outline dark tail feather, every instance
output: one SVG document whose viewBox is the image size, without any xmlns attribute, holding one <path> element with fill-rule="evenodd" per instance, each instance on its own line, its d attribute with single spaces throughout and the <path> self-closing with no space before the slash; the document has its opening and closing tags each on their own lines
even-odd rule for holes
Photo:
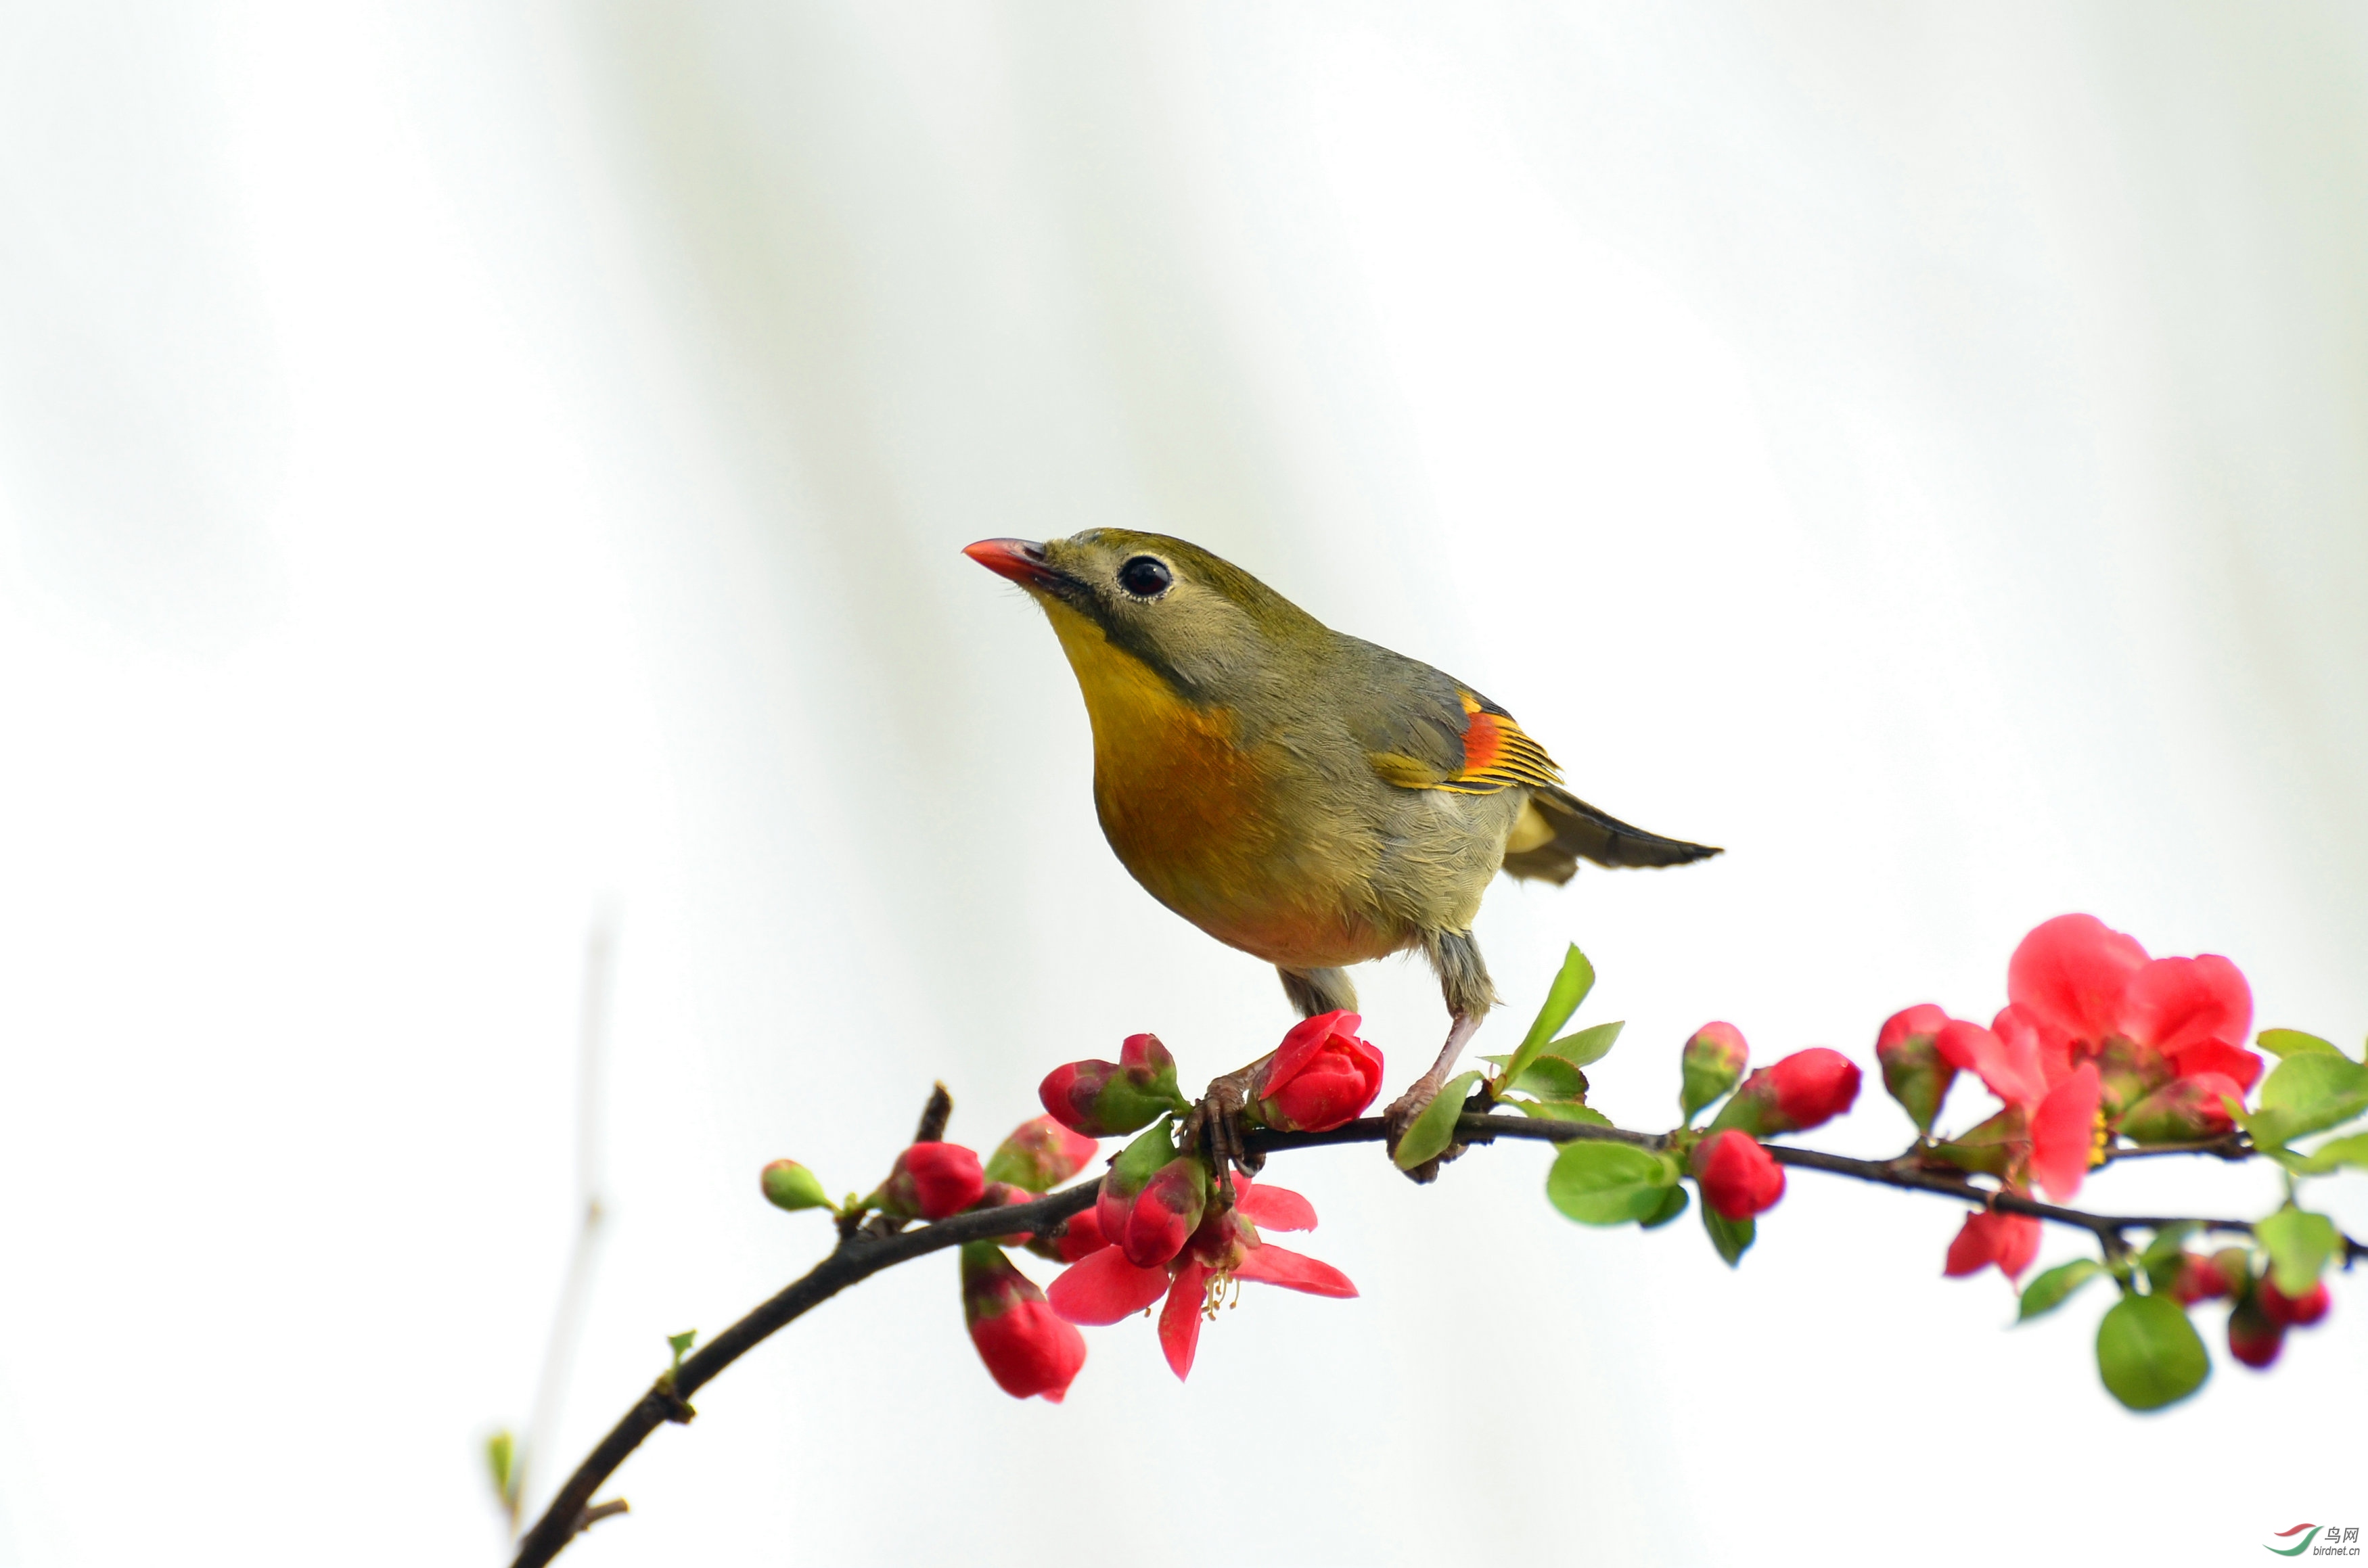
<svg viewBox="0 0 2368 1568">
<path fill-rule="evenodd" d="M 1576 873 L 1580 858 L 1611 868 L 1659 867 L 1688 863 L 1722 853 L 1719 848 L 1664 837 L 1640 830 L 1603 813 L 1559 788 L 1532 787 L 1530 804 L 1554 832 L 1552 840 L 1506 856 L 1501 869 L 1517 879 L 1544 879 L 1559 885 Z"/>
</svg>

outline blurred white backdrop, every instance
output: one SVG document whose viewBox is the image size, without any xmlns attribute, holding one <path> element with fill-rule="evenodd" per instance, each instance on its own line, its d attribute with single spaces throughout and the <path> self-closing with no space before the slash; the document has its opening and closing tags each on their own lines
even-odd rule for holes
<svg viewBox="0 0 2368 1568">
<path fill-rule="evenodd" d="M 574 1219 L 575 1032 L 586 931 L 616 920 L 607 1250 L 542 1494 L 664 1364 L 666 1333 L 720 1328 L 818 1255 L 825 1226 L 762 1205 L 754 1172 L 780 1153 L 864 1187 L 941 1076 L 966 1141 L 999 1138 L 1049 1065 L 1154 1028 L 1201 1077 L 1259 1051 L 1289 1019 L 1271 972 L 1167 915 L 1110 859 L 1092 819 L 1085 719 L 1042 617 L 956 551 L 971 539 L 1123 524 L 1189 535 L 1338 625 L 1445 666 L 1511 707 L 1607 810 L 1731 851 L 1709 867 L 1494 892 L 1481 932 L 1516 1026 L 1572 938 L 1604 975 L 1587 1017 L 1630 1019 L 1597 1099 L 1632 1123 L 1668 1115 L 1684 1034 L 1724 1016 L 1766 1053 L 1826 1042 L 1865 1062 L 1883 1017 L 1923 999 L 1986 1016 L 2029 925 L 2083 908 L 2166 952 L 2224 951 L 2251 976 L 2264 1023 L 2368 1031 L 2368 17 L 2352 6 L 1404 6 L 218 5 L 89 1 L 0 8 L 0 1562 L 499 1562 L 481 1438 L 525 1420 Z M 2368 1384 L 2367 1305 L 2351 1294 L 2264 1379 L 2226 1363 L 2188 1406 L 2141 1419 L 2102 1395 L 2089 1354 L 2098 1300 L 2013 1334 L 2004 1285 L 1939 1279 L 1951 1206 L 1801 1177 L 1734 1275 L 1697 1234 L 1584 1232 L 1542 1202 L 1543 1150 L 1482 1153 L 1419 1192 L 1358 1151 L 1293 1160 L 1355 1303 L 1251 1292 L 1178 1388 L 1141 1324 L 1101 1331 L 1065 1407 L 1006 1400 L 962 1336 L 951 1261 L 925 1260 L 828 1306 L 733 1370 L 619 1477 L 634 1511 L 575 1546 L 583 1563 L 1178 1562 L 1987 1562 L 1998 1550 L 2245 1562 L 2264 1531 L 2367 1502 L 2343 1426 Z M 1444 1028 L 1428 975 L 1398 964 L 1359 976 L 1395 1087 Z M 2099 1206 L 2268 1205 L 2266 1180 L 2161 1167 L 2100 1177 Z M 1830 1144 L 1891 1150 L 1907 1124 L 1873 1089 Z M 2361 1183 L 2328 1204 L 2368 1226 Z"/>
</svg>

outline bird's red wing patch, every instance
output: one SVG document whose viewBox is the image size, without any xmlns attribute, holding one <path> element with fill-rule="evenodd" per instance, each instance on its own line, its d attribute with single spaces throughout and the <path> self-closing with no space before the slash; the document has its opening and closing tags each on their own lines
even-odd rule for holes
<svg viewBox="0 0 2368 1568">
<path fill-rule="evenodd" d="M 1545 786 L 1561 782 L 1560 771 L 1548 754 L 1509 715 L 1485 707 L 1469 692 L 1459 693 L 1468 722 L 1463 736 L 1463 767 L 1456 776 L 1433 786 L 1450 792 L 1490 794 L 1515 785 Z"/>
</svg>

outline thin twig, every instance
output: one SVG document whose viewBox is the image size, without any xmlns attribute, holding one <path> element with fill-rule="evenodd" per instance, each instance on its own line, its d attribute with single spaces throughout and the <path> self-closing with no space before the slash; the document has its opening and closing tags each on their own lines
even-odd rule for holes
<svg viewBox="0 0 2368 1568">
<path fill-rule="evenodd" d="M 581 1335 L 607 1210 L 604 1198 L 605 1069 L 615 941 L 613 915 L 604 911 L 597 916 L 587 937 L 580 1006 L 576 1149 L 578 1223 L 556 1307 L 524 1443 L 520 1447 L 509 1501 L 511 1531 L 516 1532 L 530 1483 L 548 1447 L 554 1441 L 567 1382 Z"/>
<path fill-rule="evenodd" d="M 1095 1202 L 1099 1180 L 1085 1182 L 1025 1205 L 969 1212 L 886 1236 L 862 1233 L 843 1240 L 818 1266 L 728 1329 L 642 1397 L 585 1460 L 521 1544 L 513 1568 L 541 1568 L 564 1548 L 592 1495 L 651 1432 L 670 1419 L 685 1419 L 683 1401 L 772 1334 L 840 1291 L 885 1268 L 960 1244 L 1024 1232 L 1046 1233 Z M 1779 1163 L 1909 1190 L 1923 1191 L 2089 1231 L 2111 1251 L 2124 1249 L 2123 1231 L 2192 1225 L 2205 1231 L 2245 1233 L 2253 1228 L 2245 1221 L 2175 1217 L 2111 1216 L 2066 1209 L 1975 1185 L 1962 1176 L 1925 1170 L 1909 1156 L 1889 1161 L 1862 1160 L 1777 1144 L 1768 1150 Z M 1455 1138 L 1469 1145 L 1506 1139 L 1562 1142 L 1600 1141 L 1663 1150 L 1669 1137 L 1585 1123 L 1469 1113 L 1457 1119 Z M 1319 1133 L 1251 1131 L 1247 1144 L 1253 1155 L 1333 1145 L 1384 1142 L 1383 1119 L 1367 1117 Z M 2368 1245 L 2343 1235 L 2345 1261 L 2368 1256 Z"/>
</svg>

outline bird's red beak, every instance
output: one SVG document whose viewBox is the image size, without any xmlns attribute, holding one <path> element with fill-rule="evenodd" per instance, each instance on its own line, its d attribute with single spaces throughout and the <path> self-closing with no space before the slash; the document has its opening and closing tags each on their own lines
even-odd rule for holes
<svg viewBox="0 0 2368 1568">
<path fill-rule="evenodd" d="M 1059 574 L 1048 563 L 1043 544 L 1020 539 L 1000 538 L 980 540 L 964 548 L 963 553 L 997 574 L 1028 587 L 1049 587 L 1060 580 Z"/>
</svg>

